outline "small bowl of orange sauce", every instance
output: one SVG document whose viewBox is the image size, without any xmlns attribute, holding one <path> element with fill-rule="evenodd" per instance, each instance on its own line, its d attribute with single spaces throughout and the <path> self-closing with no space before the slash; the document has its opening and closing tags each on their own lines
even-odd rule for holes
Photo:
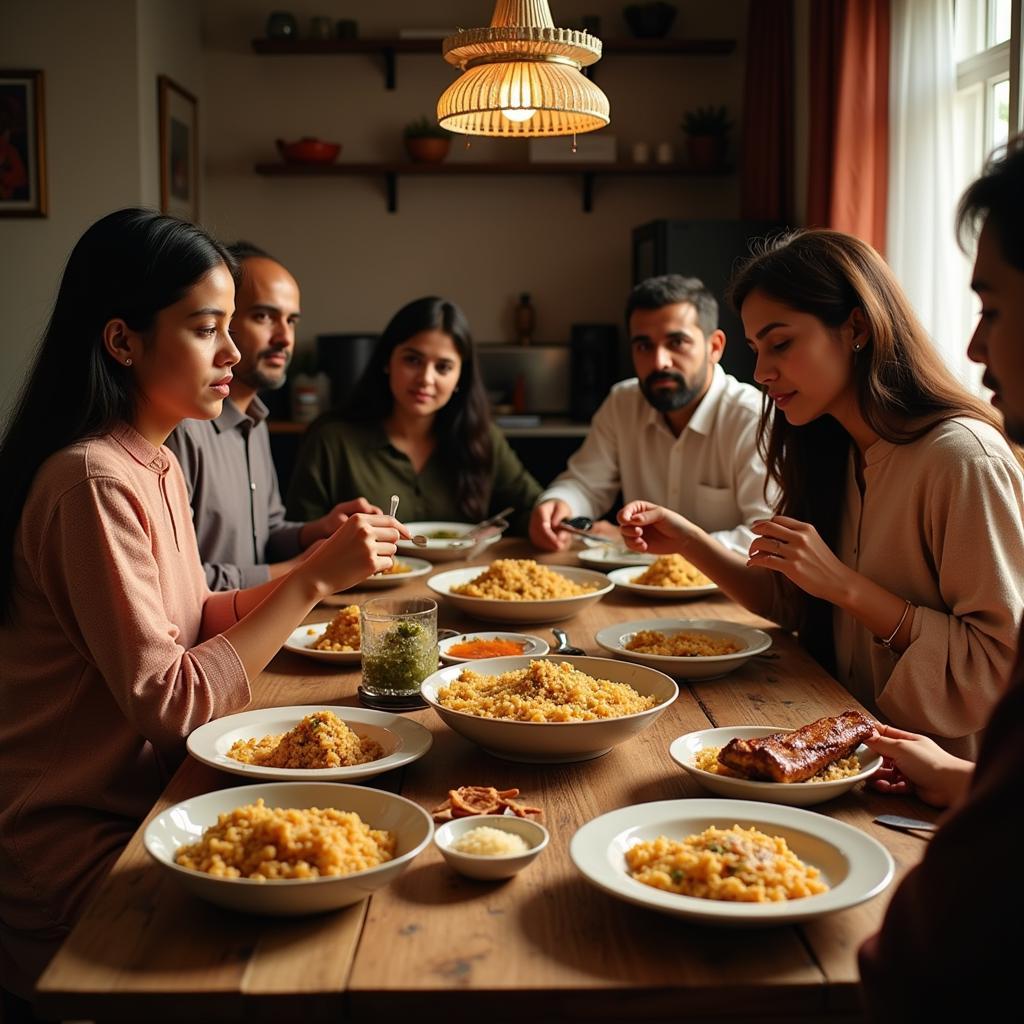
<svg viewBox="0 0 1024 1024">
<path fill-rule="evenodd" d="M 441 661 L 448 664 L 454 664 L 498 657 L 517 656 L 538 657 L 548 653 L 549 645 L 539 637 L 527 634 L 497 631 L 484 631 L 456 635 L 441 641 L 439 645 Z"/>
</svg>

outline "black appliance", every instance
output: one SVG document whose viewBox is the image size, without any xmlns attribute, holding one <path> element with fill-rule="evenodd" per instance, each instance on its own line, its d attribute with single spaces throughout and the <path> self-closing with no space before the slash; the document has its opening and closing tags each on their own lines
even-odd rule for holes
<svg viewBox="0 0 1024 1024">
<path fill-rule="evenodd" d="M 330 380 L 332 408 L 340 408 L 348 401 L 369 361 L 379 336 L 366 333 L 319 334 L 316 339 L 316 349 L 317 369 L 326 373 Z"/>
<path fill-rule="evenodd" d="M 620 378 L 619 367 L 619 328 L 613 324 L 574 324 L 571 328 L 570 353 L 570 413 L 572 420 L 588 422 L 607 395 L 610 388 Z"/>
<path fill-rule="evenodd" d="M 675 273 L 699 278 L 714 294 L 719 304 L 719 326 L 726 334 L 727 343 L 721 362 L 724 370 L 741 380 L 753 382 L 754 356 L 745 343 L 742 323 L 725 299 L 726 289 L 738 262 L 749 254 L 751 240 L 779 233 L 783 226 L 771 221 L 704 220 L 685 221 L 659 220 L 633 228 L 633 284 L 652 276 Z"/>
</svg>

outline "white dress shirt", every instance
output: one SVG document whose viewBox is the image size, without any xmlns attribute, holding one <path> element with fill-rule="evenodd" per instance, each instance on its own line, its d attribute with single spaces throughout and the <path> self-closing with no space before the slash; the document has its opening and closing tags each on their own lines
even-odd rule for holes
<svg viewBox="0 0 1024 1024">
<path fill-rule="evenodd" d="M 749 528 L 756 520 L 770 517 L 777 492 L 770 485 L 768 501 L 764 493 L 766 466 L 757 452 L 756 437 L 762 397 L 754 387 L 737 381 L 716 364 L 710 386 L 682 433 L 676 438 L 661 414 L 646 401 L 636 377 L 616 384 L 594 416 L 586 441 L 569 460 L 565 471 L 541 494 L 538 503 L 559 498 L 568 504 L 574 515 L 585 515 L 596 519 L 609 511 L 620 489 L 626 503 L 640 498 L 669 507 L 712 534 L 722 544 L 746 555 L 753 537 Z"/>
</svg>

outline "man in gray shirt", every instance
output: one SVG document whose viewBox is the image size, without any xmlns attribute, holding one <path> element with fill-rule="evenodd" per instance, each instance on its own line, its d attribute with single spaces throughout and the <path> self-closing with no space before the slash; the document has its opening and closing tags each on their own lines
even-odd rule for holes
<svg viewBox="0 0 1024 1024">
<path fill-rule="evenodd" d="M 258 391 L 282 387 L 295 344 L 295 328 L 300 316 L 298 284 L 286 268 L 256 247 L 242 241 L 228 248 L 243 267 L 230 331 L 242 358 L 234 368 L 229 397 L 219 417 L 212 421 L 184 420 L 165 442 L 179 458 L 188 485 L 199 549 L 210 589 L 221 590 L 257 585 L 288 572 L 310 545 L 331 535 L 354 512 L 381 512 L 361 498 L 339 504 L 321 518 L 307 523 L 287 521 L 270 450 L 266 407 L 257 396 Z"/>
</svg>

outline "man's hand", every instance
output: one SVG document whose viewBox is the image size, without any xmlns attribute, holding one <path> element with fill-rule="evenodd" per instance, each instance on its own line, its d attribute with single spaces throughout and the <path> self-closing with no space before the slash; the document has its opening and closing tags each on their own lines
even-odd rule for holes
<svg viewBox="0 0 1024 1024">
<path fill-rule="evenodd" d="M 306 548 L 316 541 L 328 538 L 347 521 L 350 516 L 361 513 L 381 515 L 383 510 L 371 504 L 363 496 L 337 504 L 326 514 L 318 519 L 306 523 L 300 531 L 299 536 L 300 547 Z"/>
<path fill-rule="evenodd" d="M 571 542 L 572 538 L 570 534 L 555 530 L 555 527 L 565 519 L 572 516 L 572 511 L 566 502 L 558 499 L 541 502 L 533 510 L 529 526 L 529 536 L 534 545 L 539 549 L 553 551 L 565 550 Z"/>
</svg>

